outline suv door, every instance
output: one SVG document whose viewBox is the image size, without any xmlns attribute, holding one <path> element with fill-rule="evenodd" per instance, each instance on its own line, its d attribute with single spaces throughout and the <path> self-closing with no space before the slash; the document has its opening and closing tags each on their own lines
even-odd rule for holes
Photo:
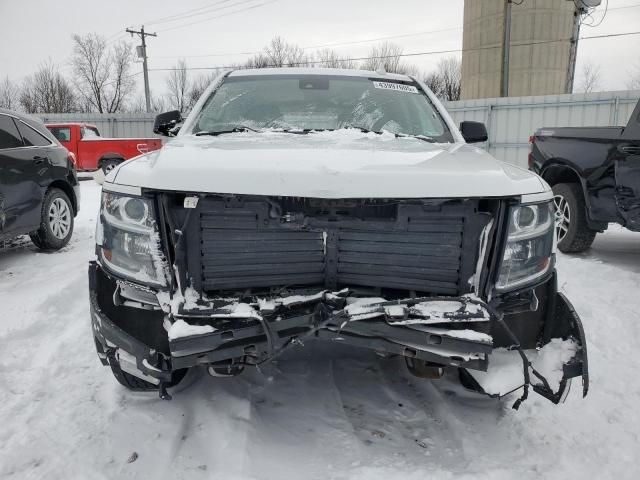
<svg viewBox="0 0 640 480">
<path fill-rule="evenodd" d="M 615 169 L 616 201 L 619 213 L 624 221 L 624 225 L 631 230 L 640 231 L 640 101 L 639 101 L 622 135 L 622 141 L 618 144 L 614 155 Z"/>
<path fill-rule="evenodd" d="M 0 235 L 4 236 L 17 235 L 30 232 L 38 228 L 41 217 L 41 207 L 44 190 L 50 176 L 48 154 L 53 145 L 49 140 L 19 120 L 0 113 Z"/>
</svg>

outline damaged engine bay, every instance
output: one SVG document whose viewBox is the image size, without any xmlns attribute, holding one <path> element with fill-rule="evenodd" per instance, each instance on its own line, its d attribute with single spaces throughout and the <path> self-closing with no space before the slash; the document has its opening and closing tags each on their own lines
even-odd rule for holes
<svg viewBox="0 0 640 480">
<path fill-rule="evenodd" d="M 463 386 L 497 398 L 522 388 L 522 394 L 514 409 L 527 397 L 529 387 L 555 403 L 562 401 L 572 377 L 582 376 L 584 396 L 589 388 L 584 335 L 578 316 L 564 296 L 557 291 L 552 251 L 534 256 L 549 245 L 520 247 L 509 240 L 512 218 L 522 219 L 527 211 L 514 218 L 517 199 L 332 199 L 168 193 L 154 193 L 140 199 L 104 192 L 97 246 L 98 261 L 90 266 L 92 321 L 99 356 L 104 364 L 128 373 L 160 391 L 161 398 L 171 398 L 165 389 L 176 381 L 176 373 L 197 365 L 207 366 L 211 375 L 236 375 L 248 366 L 258 366 L 276 359 L 285 349 L 303 346 L 306 339 L 319 338 L 374 350 L 381 354 L 403 356 L 411 373 L 427 378 L 439 378 L 446 368 L 458 368 Z M 517 256 L 524 250 L 528 254 L 526 268 L 538 268 L 531 281 L 504 288 L 514 267 L 505 270 L 505 255 Z M 497 388 L 491 357 L 494 352 L 512 356 L 520 368 L 507 387 Z M 561 351 L 562 362 L 550 372 L 540 372 L 534 359 L 543 354 L 548 344 Z M 128 216 L 148 228 L 149 248 L 131 234 L 116 231 Z M 136 274 L 123 274 L 136 261 L 138 247 L 146 257 Z M 545 212 L 541 207 L 535 212 L 535 222 Z"/>
</svg>

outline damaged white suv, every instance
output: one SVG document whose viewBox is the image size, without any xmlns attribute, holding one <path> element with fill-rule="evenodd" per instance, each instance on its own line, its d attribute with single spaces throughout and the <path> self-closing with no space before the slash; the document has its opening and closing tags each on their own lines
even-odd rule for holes
<svg viewBox="0 0 640 480">
<path fill-rule="evenodd" d="M 310 336 L 404 357 L 409 370 L 420 377 L 437 378 L 446 370 L 457 371 L 464 386 L 495 397 L 521 389 L 516 408 L 531 389 L 556 403 L 562 400 L 572 377 L 582 377 L 584 395 L 588 389 L 586 342 L 579 317 L 557 287 L 555 268 L 555 218 L 551 190 L 539 177 L 523 169 L 499 161 L 469 143 L 486 141 L 486 129 L 481 123 L 463 122 L 459 131 L 441 104 L 422 82 L 408 76 L 364 71 L 312 69 L 265 69 L 227 72 L 209 87 L 183 124 L 178 112 L 168 112 L 157 117 L 155 132 L 176 137 L 162 149 L 124 163 L 105 179 L 96 239 L 97 259 L 89 268 L 92 327 L 99 358 L 127 388 L 159 391 L 162 399 L 191 366 L 207 366 L 213 375 L 235 375 L 248 366 L 264 364 Z"/>
</svg>

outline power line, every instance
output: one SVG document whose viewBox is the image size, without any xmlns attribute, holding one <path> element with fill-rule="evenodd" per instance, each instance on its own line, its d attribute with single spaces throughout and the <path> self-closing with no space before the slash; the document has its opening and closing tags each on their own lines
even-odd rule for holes
<svg viewBox="0 0 640 480">
<path fill-rule="evenodd" d="M 609 7 L 608 10 L 609 11 L 619 10 L 632 8 L 636 8 L 640 7 L 640 4 L 632 4 L 634 5 L 629 5 L 617 7 Z"/>
<path fill-rule="evenodd" d="M 253 9 L 277 2 L 278 0 L 268 0 L 261 3 L 230 12 L 194 21 L 189 23 L 183 24 L 178 25 L 159 30 L 159 32 L 164 32 L 182 28 L 205 22 L 216 19 L 221 18 L 239 13 L 245 12 Z M 233 5 L 234 7 L 246 3 L 251 2 L 257 0 L 244 0 L 237 4 Z"/>
<path fill-rule="evenodd" d="M 429 34 L 440 33 L 450 31 L 461 30 L 463 27 L 453 27 L 444 29 L 425 31 L 406 34 L 401 34 L 351 41 L 304 46 L 300 48 L 304 50 L 315 48 L 333 47 L 350 45 L 401 38 L 404 38 Z M 245 52 L 237 52 L 219 53 L 196 55 L 167 55 L 155 56 L 152 58 L 193 58 L 216 57 L 223 56 L 246 55 L 255 55 L 264 52 L 260 51 L 249 51 Z"/>
<path fill-rule="evenodd" d="M 300 47 L 304 50 L 319 48 L 344 46 L 402 38 L 409 38 L 409 37 L 453 31 L 462 29 L 462 27 L 451 27 L 443 29 L 423 31 L 405 34 L 392 35 L 358 40 L 311 45 Z M 258 50 L 254 51 L 227 52 L 193 55 L 165 55 L 155 56 L 152 58 L 195 58 L 218 57 L 222 57 L 242 55 L 256 55 L 264 52 Z M 608 11 L 640 7 L 640 3 L 621 7 L 609 8 Z"/>
<path fill-rule="evenodd" d="M 341 46 L 357 44 L 362 43 L 369 43 L 371 42 L 410 37 L 436 33 L 441 33 L 449 31 L 461 30 L 463 27 L 453 27 L 437 30 L 425 31 L 407 34 L 403 34 L 386 36 L 374 38 L 370 38 L 365 40 L 360 40 L 344 42 L 330 43 L 317 45 L 313 45 L 302 47 L 303 49 L 307 49 L 329 47 Z"/>
<path fill-rule="evenodd" d="M 228 3 L 236 0 L 221 0 L 205 6 L 185 11 L 168 16 L 145 22 L 145 24 L 149 25 L 153 25 L 175 21 L 197 15 L 200 15 L 208 13 L 206 10 L 214 9 L 221 4 Z M 195 12 L 201 12 L 199 13 L 193 13 Z"/>
<path fill-rule="evenodd" d="M 465 49 L 452 49 L 405 53 L 397 55 L 391 55 L 371 56 L 339 59 L 336 61 L 359 61 L 373 59 L 381 59 L 401 57 L 411 57 L 466 52 L 488 50 L 501 48 L 500 44 L 499 46 L 494 46 L 480 47 Z M 627 32 L 580 37 L 580 40 L 587 40 L 619 37 L 633 35 L 640 35 L 640 31 Z M 528 46 L 564 42 L 569 42 L 571 38 L 547 40 L 533 42 L 517 43 L 513 43 L 512 47 Z M 325 63 L 322 59 L 321 60 L 305 61 L 280 65 L 267 65 L 263 68 L 286 66 L 284 67 L 291 67 L 307 65 L 313 65 Z M 186 70 L 220 70 L 236 68 L 238 66 L 230 65 L 219 65 L 211 67 L 186 67 Z M 179 68 L 172 67 L 170 68 L 161 68 L 151 69 L 148 71 L 170 71 L 183 70 Z"/>
</svg>

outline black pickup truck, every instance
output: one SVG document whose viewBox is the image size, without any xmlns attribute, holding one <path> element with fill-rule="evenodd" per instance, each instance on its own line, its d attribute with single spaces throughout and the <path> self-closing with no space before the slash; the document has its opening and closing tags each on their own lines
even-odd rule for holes
<svg viewBox="0 0 640 480">
<path fill-rule="evenodd" d="M 633 231 L 640 231 L 640 103 L 639 101 L 626 127 L 587 127 L 541 128 L 530 139 L 529 169 L 540 175 L 552 186 L 557 210 L 557 226 L 558 248 L 563 252 L 582 252 L 590 247 L 597 233 L 606 230 L 609 223 L 617 223 Z"/>
</svg>

